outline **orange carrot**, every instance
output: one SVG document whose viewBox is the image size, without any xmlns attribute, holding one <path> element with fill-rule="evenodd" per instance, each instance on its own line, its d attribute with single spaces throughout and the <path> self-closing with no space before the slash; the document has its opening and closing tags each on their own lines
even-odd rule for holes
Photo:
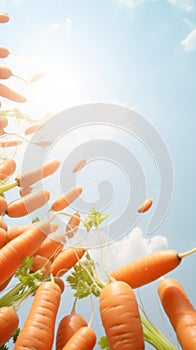
<svg viewBox="0 0 196 350">
<path fill-rule="evenodd" d="M 83 188 L 79 186 L 76 186 L 64 194 L 60 196 L 53 202 L 51 206 L 51 210 L 56 211 L 60 211 L 67 207 L 68 206 L 81 195 Z"/>
<path fill-rule="evenodd" d="M 80 214 L 77 212 L 73 214 L 75 216 L 71 217 L 71 218 L 68 222 L 66 228 L 66 235 L 68 238 L 72 238 L 75 234 L 78 229 L 78 228 L 80 224 Z"/>
<path fill-rule="evenodd" d="M 4 197 L 0 196 L 0 215 L 4 214 L 6 212 L 7 208 L 7 203 Z"/>
<path fill-rule="evenodd" d="M 17 328 L 19 323 L 19 319 L 17 314 L 13 308 L 11 307 L 6 307 L 6 306 L 0 308 L 0 346 L 4 345 L 13 335 L 15 332 Z"/>
<path fill-rule="evenodd" d="M 5 128 L 8 124 L 8 119 L 5 117 L 0 117 L 0 128 Z"/>
<path fill-rule="evenodd" d="M 100 308 L 100 314 L 109 344 L 110 350 L 125 350 L 123 349 L 136 350 L 134 349 L 140 350 L 144 349 L 144 341 L 143 334 L 137 301 L 133 291 L 131 287 L 127 283 L 120 281 L 110 282 L 101 292 L 99 304 Z"/>
<path fill-rule="evenodd" d="M 16 168 L 16 164 L 14 160 L 12 159 L 6 159 L 1 163 L 0 164 L 0 180 L 4 180 L 6 179 L 14 173 Z"/>
<path fill-rule="evenodd" d="M 24 325 L 16 341 L 14 349 L 17 350 L 31 349 L 42 350 L 52 349 L 53 340 L 54 340 L 55 323 L 58 310 L 60 302 L 61 291 L 59 287 L 56 283 L 52 282 L 43 282 L 40 286 L 36 292 L 31 308 Z"/>
<path fill-rule="evenodd" d="M 0 217 L 0 228 L 3 228 L 6 232 L 8 229 L 8 227 L 5 221 L 4 220 L 4 219 L 1 215 Z"/>
<path fill-rule="evenodd" d="M 9 228 L 8 227 L 7 234 L 8 241 L 10 241 L 17 237 L 26 231 L 30 228 L 33 227 L 33 224 L 28 224 L 24 225 L 21 225 L 13 226 Z"/>
<path fill-rule="evenodd" d="M 42 276 L 42 279 L 48 278 L 50 274 L 50 270 L 51 264 L 50 260 L 42 256 L 38 255 L 34 255 L 32 265 L 30 269 L 30 272 L 34 272 L 40 269 L 43 269 L 44 272 Z"/>
<path fill-rule="evenodd" d="M 7 79 L 11 77 L 13 75 L 11 69 L 5 66 L 0 66 L 0 79 Z"/>
<path fill-rule="evenodd" d="M 56 350 L 62 350 L 65 345 L 70 339 L 79 329 L 83 327 L 87 327 L 88 325 L 84 318 L 81 315 L 77 314 L 71 314 L 62 318 L 58 326 L 56 338 Z"/>
<path fill-rule="evenodd" d="M 139 206 L 138 211 L 139 213 L 143 213 L 149 210 L 153 203 L 152 199 L 147 199 Z"/>
<path fill-rule="evenodd" d="M 33 189 L 31 186 L 27 186 L 29 187 L 20 187 L 19 189 L 19 193 L 22 198 L 24 196 L 31 193 Z"/>
<path fill-rule="evenodd" d="M 54 277 L 54 282 L 59 286 L 61 290 L 61 295 L 64 291 L 65 287 L 64 281 L 60 278 L 58 277 Z"/>
<path fill-rule="evenodd" d="M 0 23 L 7 23 L 9 20 L 9 15 L 6 13 L 0 13 Z"/>
<path fill-rule="evenodd" d="M 25 129 L 25 134 L 27 135 L 31 134 L 35 132 L 39 129 L 41 128 L 42 124 L 43 123 L 35 123 L 37 124 L 33 124 L 29 126 Z"/>
<path fill-rule="evenodd" d="M 73 173 L 75 173 L 82 169 L 86 164 L 86 159 L 82 159 L 78 161 L 75 165 L 72 170 Z"/>
<path fill-rule="evenodd" d="M 0 58 L 4 58 L 8 57 L 8 56 L 10 53 L 8 49 L 6 47 L 0 46 Z"/>
<path fill-rule="evenodd" d="M 50 193 L 46 190 L 39 190 L 41 191 L 34 192 L 27 195 L 23 197 L 8 204 L 7 211 L 7 215 L 10 217 L 20 217 L 24 216 L 45 205 L 49 199 L 50 197 Z"/>
<path fill-rule="evenodd" d="M 161 302 L 166 313 L 176 333 L 179 342 L 183 350 L 191 350 L 196 349 L 196 311 L 187 296 L 184 290 L 178 281 L 172 278 L 163 278 L 159 283 L 158 288 L 158 292 Z"/>
<path fill-rule="evenodd" d="M 7 232 L 2 228 L 0 228 L 0 249 L 8 243 Z"/>
<path fill-rule="evenodd" d="M 55 234 L 50 234 L 44 241 L 40 246 L 36 252 L 36 254 L 40 255 L 49 259 L 52 261 L 53 261 L 56 256 L 61 252 L 64 246 L 65 241 L 65 237 L 62 235 L 61 234 L 60 239 L 57 240 L 57 235 Z"/>
<path fill-rule="evenodd" d="M 26 102 L 26 98 L 22 95 L 18 93 L 10 88 L 2 84 L 0 84 L 0 96 L 1 96 L 10 100 L 17 102 L 22 103 Z"/>
<path fill-rule="evenodd" d="M 16 179 L 18 183 L 19 186 L 23 187 L 27 187 L 42 179 L 51 175 L 59 168 L 60 164 L 61 163 L 57 160 L 51 160 L 47 162 L 42 166 L 42 167 L 31 170 L 23 174 L 17 176 Z"/>
<path fill-rule="evenodd" d="M 34 83 L 41 79 L 44 75 L 44 73 L 42 72 L 40 73 L 38 73 L 33 76 L 30 80 L 31 83 Z"/>
<path fill-rule="evenodd" d="M 15 139 L 15 140 L 10 139 L 8 140 L 1 140 L 0 143 L 0 147 L 4 148 L 9 147 L 14 147 L 19 145 L 23 142 L 20 140 Z"/>
<path fill-rule="evenodd" d="M 85 252 L 86 251 L 82 248 L 67 248 L 58 254 L 58 255 L 54 260 L 51 265 L 51 272 L 54 276 L 58 276 L 59 277 L 66 273 L 69 269 L 70 269 L 81 259 Z"/>
<path fill-rule="evenodd" d="M 89 327 L 87 326 L 79 329 L 69 340 L 62 349 L 63 350 L 92 350 L 94 347 L 96 343 L 96 336 L 95 332 Z"/>
<path fill-rule="evenodd" d="M 0 285 L 0 291 L 4 290 L 6 288 L 13 276 L 14 275 L 11 276 L 5 281 L 1 284 Z"/>
<path fill-rule="evenodd" d="M 133 288 L 137 288 L 141 286 L 151 282 L 162 276 L 175 268 L 180 264 L 185 254 L 189 255 L 192 251 L 185 253 L 179 254 L 174 250 L 160 250 L 146 255 L 112 271 L 110 274 L 114 279 L 123 281 L 129 284 Z"/>
<path fill-rule="evenodd" d="M 1 270 L 0 279 L 0 284 L 7 280 L 16 270 L 22 263 L 24 257 L 34 255 L 38 249 L 40 245 L 44 240 L 49 232 L 49 226 L 48 222 L 40 222 L 34 225 L 22 234 L 6 244 L 0 251 L 0 272 Z"/>
</svg>

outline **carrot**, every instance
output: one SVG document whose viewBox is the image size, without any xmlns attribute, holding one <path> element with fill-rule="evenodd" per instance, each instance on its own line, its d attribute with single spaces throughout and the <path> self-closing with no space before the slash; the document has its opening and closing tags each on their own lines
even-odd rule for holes
<svg viewBox="0 0 196 350">
<path fill-rule="evenodd" d="M 17 183 L 18 181 L 18 186 L 25 187 L 27 187 L 42 179 L 51 175 L 59 168 L 60 164 L 61 163 L 57 160 L 51 160 L 47 162 L 42 166 L 42 167 L 31 170 L 21 175 L 19 175 L 16 177 Z"/>
<path fill-rule="evenodd" d="M 65 287 L 64 281 L 60 278 L 58 277 L 54 277 L 54 282 L 59 286 L 61 290 L 61 295 L 64 291 Z"/>
<path fill-rule="evenodd" d="M 16 164 L 14 160 L 12 159 L 6 159 L 1 163 L 0 164 L 0 180 L 4 180 L 6 179 L 14 173 L 16 168 Z"/>
<path fill-rule="evenodd" d="M 4 290 L 6 288 L 13 276 L 12 274 L 8 279 L 1 284 L 0 285 L 0 291 Z"/>
<path fill-rule="evenodd" d="M 26 215 L 41 207 L 46 204 L 50 197 L 50 193 L 46 190 L 39 190 L 41 191 L 34 192 L 27 195 L 23 197 L 8 204 L 7 211 L 7 215 L 10 217 L 21 217 Z"/>
<path fill-rule="evenodd" d="M 77 211 L 72 218 L 71 216 L 71 218 L 68 222 L 66 228 L 66 235 L 68 238 L 72 238 L 75 234 L 80 224 L 80 215 Z"/>
<path fill-rule="evenodd" d="M 11 307 L 6 307 L 6 306 L 0 308 L 0 346 L 4 345 L 13 335 L 15 332 L 17 328 L 19 323 L 19 319 L 17 314 L 13 308 Z"/>
<path fill-rule="evenodd" d="M 0 128 L 5 128 L 8 124 L 8 119 L 5 117 L 0 117 Z"/>
<path fill-rule="evenodd" d="M 79 329 L 69 340 L 62 349 L 63 350 L 92 350 L 94 347 L 96 343 L 96 336 L 95 332 L 89 327 L 87 326 Z"/>
<path fill-rule="evenodd" d="M 161 302 L 166 313 L 176 333 L 179 342 L 183 350 L 191 350 L 196 349 L 196 311 L 187 296 L 183 288 L 178 281 L 172 278 L 163 278 L 159 283 L 158 288 L 158 292 Z"/>
<path fill-rule="evenodd" d="M 66 273 L 69 269 L 70 269 L 81 259 L 85 252 L 86 251 L 82 248 L 67 248 L 58 254 L 58 255 L 54 260 L 51 265 L 51 272 L 54 276 L 58 276 L 59 277 Z"/>
<path fill-rule="evenodd" d="M 1 96 L 10 100 L 17 102 L 22 103 L 26 102 L 26 98 L 22 95 L 18 93 L 10 88 L 2 84 L 0 84 L 0 96 Z"/>
<path fill-rule="evenodd" d="M 0 66 L 0 79 L 7 79 L 11 77 L 13 75 L 11 69 L 5 66 Z"/>
<path fill-rule="evenodd" d="M 9 20 L 9 15 L 6 13 L 0 13 L 0 23 L 7 23 Z"/>
<path fill-rule="evenodd" d="M 7 234 L 8 241 L 10 241 L 17 237 L 26 231 L 30 228 L 33 227 L 33 224 L 25 224 L 27 225 L 23 225 L 13 226 L 9 228 L 8 227 Z"/>
<path fill-rule="evenodd" d="M 6 47 L 0 46 L 0 58 L 4 58 L 8 57 L 8 56 L 10 53 L 8 49 Z"/>
<path fill-rule="evenodd" d="M 84 318 L 81 315 L 77 314 L 71 314 L 62 318 L 58 326 L 56 338 L 56 350 L 62 350 L 65 345 L 70 339 L 79 329 L 83 327 L 87 327 L 88 325 Z"/>
<path fill-rule="evenodd" d="M 40 245 L 44 240 L 49 232 L 49 227 L 48 222 L 40 222 L 37 224 L 35 224 L 22 234 L 6 244 L 0 251 L 0 272 L 1 270 L 0 279 L 0 284 L 7 280 L 16 270 L 22 263 L 25 256 L 31 256 L 35 254 Z"/>
<path fill-rule="evenodd" d="M 149 210 L 153 203 L 152 199 L 147 199 L 139 206 L 138 211 L 139 213 L 143 213 Z"/>
<path fill-rule="evenodd" d="M 144 341 L 143 334 L 137 301 L 133 291 L 131 287 L 127 283 L 120 281 L 110 282 L 107 286 L 105 286 L 101 292 L 99 302 L 100 314 L 109 344 L 110 350 L 122 350 L 126 349 L 133 350 L 138 349 L 136 350 L 144 349 Z"/>
<path fill-rule="evenodd" d="M 31 265 L 30 272 L 34 272 L 40 269 L 43 269 L 44 271 L 43 276 L 42 274 L 42 279 L 48 278 L 50 274 L 50 270 L 51 264 L 50 260 L 44 257 L 39 255 L 35 255 L 33 258 L 32 267 Z"/>
<path fill-rule="evenodd" d="M 42 124 L 43 123 L 35 123 L 37 124 L 33 124 L 29 126 L 25 129 L 25 134 L 27 135 L 31 134 L 35 132 L 39 129 L 41 128 Z"/>
<path fill-rule="evenodd" d="M 22 198 L 24 196 L 31 193 L 33 189 L 31 186 L 26 186 L 28 187 L 20 187 L 19 189 L 19 193 Z"/>
<path fill-rule="evenodd" d="M 75 165 L 72 170 L 73 173 L 75 173 L 82 169 L 86 164 L 86 159 L 80 159 Z"/>
<path fill-rule="evenodd" d="M 11 140 L 13 139 L 9 140 L 4 140 L 0 141 L 0 147 L 4 148 L 9 147 L 14 147 L 19 145 L 23 142 L 20 140 L 15 139 Z"/>
<path fill-rule="evenodd" d="M 183 257 L 192 253 L 195 252 L 195 249 L 186 253 L 179 254 L 174 250 L 162 250 L 158 251 L 148 254 L 129 263 L 112 271 L 110 274 L 114 279 L 123 281 L 129 284 L 133 288 L 137 288 L 153 281 L 177 267 L 181 262 Z"/>
<path fill-rule="evenodd" d="M 4 220 L 4 219 L 1 215 L 0 217 L 0 228 L 3 228 L 6 232 L 8 229 L 8 227 L 5 221 Z"/>
<path fill-rule="evenodd" d="M 14 349 L 17 350 L 32 349 L 41 350 L 52 349 L 52 346 L 54 338 L 54 334 L 56 317 L 58 310 L 60 302 L 61 291 L 59 287 L 56 283 L 52 282 L 43 282 L 39 287 L 35 294 L 33 302 L 31 308 L 24 325 L 16 341 Z"/>
<path fill-rule="evenodd" d="M 51 206 L 51 210 L 55 211 L 59 211 L 67 207 L 68 206 L 76 199 L 81 195 L 83 188 L 79 186 L 76 186 L 64 194 L 60 196 L 53 202 Z"/>
<path fill-rule="evenodd" d="M 4 214 L 6 212 L 7 208 L 7 203 L 4 197 L 0 196 L 0 215 Z"/>
<path fill-rule="evenodd" d="M 44 73 L 42 72 L 40 73 L 38 73 L 31 77 L 30 82 L 33 83 L 34 83 L 41 79 L 44 75 Z"/>
<path fill-rule="evenodd" d="M 61 252 L 64 246 L 65 241 L 65 237 L 63 236 L 61 236 L 60 241 L 56 240 L 56 234 L 50 234 L 44 241 L 40 246 L 36 252 L 36 254 L 40 255 L 49 259 L 52 261 L 53 261 L 56 256 Z"/>
<path fill-rule="evenodd" d="M 8 243 L 7 232 L 2 228 L 0 228 L 0 249 Z"/>
</svg>

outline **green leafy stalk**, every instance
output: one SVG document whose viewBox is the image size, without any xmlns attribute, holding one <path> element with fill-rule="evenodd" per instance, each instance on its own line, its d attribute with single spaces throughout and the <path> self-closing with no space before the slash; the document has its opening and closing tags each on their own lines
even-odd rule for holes
<svg viewBox="0 0 196 350">
<path fill-rule="evenodd" d="M 103 336 L 99 339 L 98 344 L 100 347 L 100 349 L 106 350 L 110 350 L 109 347 L 109 346 L 106 336 Z"/>
<path fill-rule="evenodd" d="M 101 212 L 97 211 L 95 210 L 97 209 L 92 208 L 89 212 L 89 213 L 84 219 L 84 226 L 86 229 L 88 233 L 92 227 L 98 228 L 99 226 L 110 214 L 102 214 Z"/>
</svg>

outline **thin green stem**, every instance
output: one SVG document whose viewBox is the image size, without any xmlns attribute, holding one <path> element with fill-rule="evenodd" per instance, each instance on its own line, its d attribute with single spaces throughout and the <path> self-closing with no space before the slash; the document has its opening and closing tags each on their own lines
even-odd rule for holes
<svg viewBox="0 0 196 350">
<path fill-rule="evenodd" d="M 18 186 L 18 184 L 17 180 L 15 180 L 11 183 L 5 184 L 0 186 L 0 195 L 5 192 L 13 188 Z"/>
</svg>

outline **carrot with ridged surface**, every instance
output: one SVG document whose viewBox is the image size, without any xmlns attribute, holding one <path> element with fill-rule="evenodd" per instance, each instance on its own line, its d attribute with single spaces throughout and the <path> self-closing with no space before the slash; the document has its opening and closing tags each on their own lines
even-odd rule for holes
<svg viewBox="0 0 196 350">
<path fill-rule="evenodd" d="M 92 350 L 94 347 L 96 343 L 96 336 L 95 332 L 89 327 L 87 326 L 79 329 L 69 340 L 62 349 L 63 350 Z"/>
<path fill-rule="evenodd" d="M 67 248 L 58 254 L 58 255 L 54 260 L 52 263 L 51 268 L 51 272 L 54 276 L 58 276 L 59 277 L 66 273 L 69 269 L 70 269 L 81 259 L 85 252 L 86 251 L 82 248 Z"/>
<path fill-rule="evenodd" d="M 13 308 L 11 307 L 1 307 L 0 310 L 0 346 L 4 345 L 14 334 L 17 328 L 19 323 L 19 319 L 17 314 Z"/>
</svg>

